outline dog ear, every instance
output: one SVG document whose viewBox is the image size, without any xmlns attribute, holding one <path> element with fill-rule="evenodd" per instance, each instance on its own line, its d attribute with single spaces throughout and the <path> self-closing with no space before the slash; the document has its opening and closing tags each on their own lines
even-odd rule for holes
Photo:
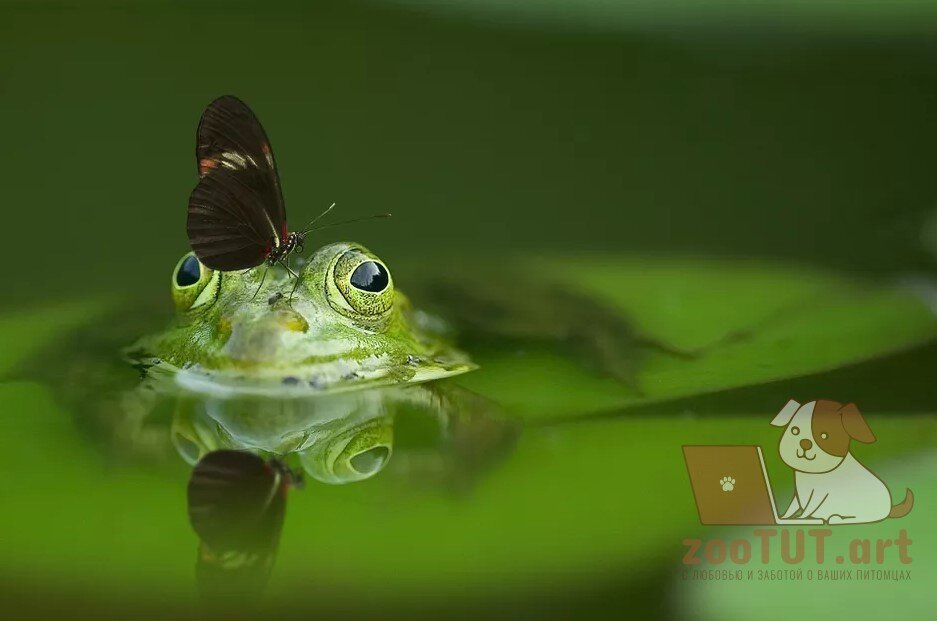
<svg viewBox="0 0 937 621">
<path fill-rule="evenodd" d="M 801 406 L 801 404 L 792 399 L 787 403 L 771 422 L 773 426 L 783 427 L 787 425 Z"/>
<path fill-rule="evenodd" d="M 850 437 L 860 442 L 867 443 L 872 443 L 877 440 L 855 404 L 851 403 L 841 407 L 842 422 L 845 430 Z"/>
</svg>

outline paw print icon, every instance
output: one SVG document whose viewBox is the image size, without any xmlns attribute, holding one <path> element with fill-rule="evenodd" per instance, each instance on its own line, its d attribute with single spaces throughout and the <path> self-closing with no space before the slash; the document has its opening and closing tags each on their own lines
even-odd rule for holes
<svg viewBox="0 0 937 621">
<path fill-rule="evenodd" d="M 729 492 L 733 491 L 735 486 L 736 480 L 730 476 L 726 476 L 720 479 L 720 483 L 721 489 L 725 492 Z"/>
</svg>

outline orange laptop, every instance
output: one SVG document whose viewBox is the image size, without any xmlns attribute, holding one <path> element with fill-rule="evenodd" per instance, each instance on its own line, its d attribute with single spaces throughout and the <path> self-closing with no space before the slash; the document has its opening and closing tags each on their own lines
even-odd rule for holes
<svg viewBox="0 0 937 621">
<path fill-rule="evenodd" d="M 783 519 L 779 517 L 760 446 L 717 445 L 695 446 L 683 446 L 684 455 L 701 523 L 711 525 L 823 524 L 820 518 L 801 518 Z"/>
</svg>

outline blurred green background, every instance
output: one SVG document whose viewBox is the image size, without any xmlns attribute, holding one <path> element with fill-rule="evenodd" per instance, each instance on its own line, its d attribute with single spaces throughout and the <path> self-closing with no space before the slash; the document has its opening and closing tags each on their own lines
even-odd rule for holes
<svg viewBox="0 0 937 621">
<path fill-rule="evenodd" d="M 348 237 L 364 243 L 393 266 L 461 256 L 460 265 L 518 255 L 640 257 L 636 263 L 584 259 L 595 293 L 612 281 L 632 288 L 613 292 L 645 324 L 693 343 L 706 329 L 669 297 L 699 281 L 720 332 L 737 316 L 720 311 L 719 282 L 745 318 L 775 303 L 772 264 L 807 266 L 801 278 L 777 277 L 798 295 L 841 284 L 812 273 L 818 268 L 886 282 L 907 274 L 933 272 L 934 151 L 937 135 L 937 3 L 542 0 L 352 0 L 328 2 L 163 2 L 0 2 L 0 149 L 5 264 L 0 366 L 4 372 L 98 312 L 60 302 L 82 297 L 165 299 L 170 270 L 186 248 L 185 201 L 195 182 L 194 131 L 204 105 L 223 92 L 246 99 L 264 123 L 276 152 L 291 222 L 296 228 L 336 201 L 337 219 L 391 210 L 394 218 L 324 231 L 312 244 Z M 551 613 L 620 618 L 629 610 L 644 615 L 751 619 L 751 602 L 773 605 L 802 594 L 786 585 L 747 592 L 674 583 L 681 538 L 698 530 L 679 452 L 680 443 L 775 443 L 767 418 L 792 395 L 860 400 L 882 442 L 860 458 L 887 463 L 899 482 L 925 490 L 909 523 L 920 543 L 916 582 L 827 596 L 811 591 L 813 605 L 847 602 L 858 619 L 895 600 L 912 612 L 932 607 L 934 481 L 920 455 L 937 444 L 931 381 L 937 358 L 923 309 L 866 313 L 861 289 L 854 316 L 833 313 L 827 324 L 806 322 L 810 338 L 832 334 L 824 355 L 787 375 L 813 373 L 888 353 L 873 363 L 788 382 L 759 367 L 759 343 L 742 362 L 750 376 L 710 378 L 688 366 L 675 376 L 662 363 L 661 403 L 623 415 L 526 429 L 514 455 L 468 498 L 444 498 L 375 481 L 343 488 L 318 487 L 290 505 L 273 593 L 285 609 L 315 614 L 436 612 L 479 617 Z M 80 433 L 47 385 L 7 381 L 1 384 L 4 501 L 1 596 L 4 607 L 58 615 L 126 613 L 194 615 L 191 578 L 196 542 L 186 523 L 181 490 L 188 472 L 181 460 L 153 470 L 119 469 Z M 614 409 L 623 403 L 605 380 L 533 352 L 540 376 L 513 375 L 514 359 L 492 357 L 468 385 L 500 397 L 525 415 L 579 403 Z M 577 372 L 567 401 L 537 388 Z M 760 345 L 779 352 L 798 336 L 768 333 Z M 769 469 L 781 492 L 790 476 L 769 450 Z M 661 255 L 683 260 L 647 271 L 641 261 Z M 659 458 L 652 477 L 634 478 L 636 467 Z M 850 334 L 868 316 L 877 338 Z M 724 262 L 688 268 L 701 255 Z M 547 263 L 559 274 L 581 263 Z M 695 393 L 765 383 L 702 397 Z M 844 354 L 835 339 L 857 346 Z"/>
<path fill-rule="evenodd" d="M 236 93 L 257 109 L 276 150 L 291 222 L 297 227 L 335 200 L 341 217 L 391 210 L 395 219 L 329 231 L 326 240 L 353 236 L 390 260 L 452 248 L 492 253 L 531 249 L 656 251 L 780 257 L 881 272 L 929 265 L 919 243 L 920 225 L 936 199 L 931 155 L 937 134 L 937 45 L 937 9 L 927 2 L 861 3 L 547 2 L 241 2 L 13 2 L 0 7 L 0 115 L 4 120 L 4 256 L 12 262 L 9 304 L 52 288 L 74 291 L 164 278 L 185 246 L 185 201 L 195 181 L 193 135 L 202 108 L 219 93 Z"/>
</svg>

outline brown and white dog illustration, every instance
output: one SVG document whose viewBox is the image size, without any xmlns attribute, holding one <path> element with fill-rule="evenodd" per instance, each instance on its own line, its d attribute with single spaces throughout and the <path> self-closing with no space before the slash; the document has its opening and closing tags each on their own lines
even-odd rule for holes
<svg viewBox="0 0 937 621">
<path fill-rule="evenodd" d="M 890 493 L 883 481 L 856 460 L 849 451 L 851 439 L 868 444 L 874 442 L 876 438 L 854 403 L 846 405 L 831 400 L 817 400 L 802 405 L 791 399 L 772 421 L 772 425 L 786 428 L 780 440 L 779 450 L 782 460 L 795 471 L 795 493 L 792 503 L 783 517 L 821 518 L 829 524 L 866 523 L 905 516 L 910 512 L 914 499 L 909 488 L 902 502 L 892 507 Z"/>
</svg>

